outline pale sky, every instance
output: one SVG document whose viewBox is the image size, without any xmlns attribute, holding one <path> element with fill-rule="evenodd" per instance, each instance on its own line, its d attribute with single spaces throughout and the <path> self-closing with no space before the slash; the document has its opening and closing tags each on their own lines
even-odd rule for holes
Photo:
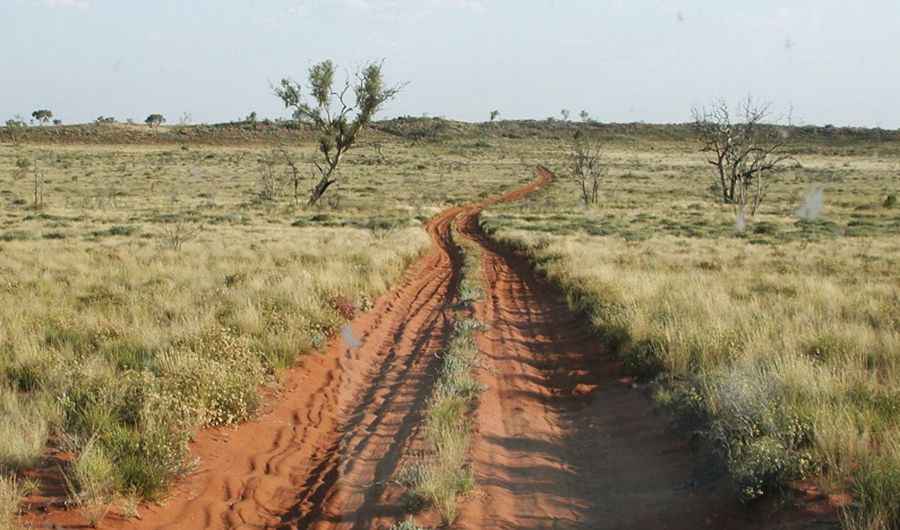
<svg viewBox="0 0 900 530">
<path fill-rule="evenodd" d="M 691 107 L 721 96 L 733 102 L 748 95 L 793 110 L 794 123 L 900 127 L 900 0 L 428 0 L 0 0 L 0 121 L 47 107 L 67 123 L 90 121 L 102 114 L 142 121 L 149 113 L 163 113 L 171 124 L 188 112 L 196 123 L 236 120 L 255 110 L 262 117 L 288 116 L 270 90 L 270 83 L 288 75 L 302 81 L 310 64 L 329 57 L 346 69 L 383 57 L 388 81 L 410 83 L 380 117 L 423 114 L 483 122 L 493 108 L 509 119 L 558 117 L 564 107 L 575 115 L 583 109 L 602 122 L 681 122 L 689 120 Z"/>
</svg>

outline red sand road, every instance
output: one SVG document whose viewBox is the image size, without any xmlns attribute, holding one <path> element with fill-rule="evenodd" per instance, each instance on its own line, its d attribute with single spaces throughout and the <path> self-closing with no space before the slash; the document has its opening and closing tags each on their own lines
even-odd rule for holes
<svg viewBox="0 0 900 530">
<path fill-rule="evenodd" d="M 419 429 L 438 360 L 434 354 L 446 346 L 450 313 L 461 275 L 461 255 L 451 236 L 451 224 L 482 247 L 486 299 L 476 312 L 490 328 L 478 339 L 484 362 L 478 374 L 486 389 L 475 415 L 472 461 L 478 484 L 476 495 L 464 500 L 457 528 L 606 528 L 610 529 L 785 528 L 789 525 L 761 521 L 736 504 L 722 481 L 707 478 L 684 442 L 666 430 L 664 420 L 654 414 L 647 397 L 616 380 L 618 364 L 603 353 L 586 320 L 571 313 L 559 291 L 533 272 L 526 260 L 491 241 L 478 228 L 479 209 L 497 201 L 513 201 L 551 182 L 553 174 L 539 167 L 537 179 L 525 187 L 474 207 L 447 209 L 428 224 L 435 248 L 410 268 L 399 287 L 378 301 L 374 309 L 351 324 L 361 345 L 353 350 L 338 340 L 324 353 L 307 356 L 287 375 L 285 387 L 268 413 L 235 428 L 203 431 L 192 446 L 201 468 L 181 482 L 165 505 L 142 508 L 138 521 L 110 516 L 100 528 L 132 530 L 250 528 L 385 529 L 403 517 L 400 488 L 391 482 L 405 459 L 423 450 Z M 76 512 L 54 509 L 43 515 L 33 510 L 27 519 L 39 526 L 81 526 Z"/>
<path fill-rule="evenodd" d="M 374 309 L 351 324 L 361 346 L 352 350 L 338 340 L 325 352 L 304 357 L 299 367 L 291 371 L 273 409 L 257 419 L 231 429 L 208 430 L 200 433 L 191 450 L 200 462 L 200 469 L 181 482 L 165 505 L 143 508 L 141 519 L 127 521 L 111 515 L 100 528 L 123 529 L 314 528 L 377 528 L 400 518 L 398 502 L 383 501 L 380 485 L 395 475 L 400 456 L 410 452 L 429 391 L 435 355 L 446 343 L 449 322 L 446 307 L 457 287 L 461 267 L 458 249 L 450 241 L 450 225 L 460 209 L 449 209 L 432 220 L 427 228 L 434 241 L 434 248 L 410 268 L 400 286 L 377 302 Z M 38 527 L 58 524 L 68 527 L 84 525 L 77 512 L 54 509 L 43 515 L 33 510 L 27 519 Z"/>
<path fill-rule="evenodd" d="M 819 521 L 814 514 L 799 512 L 772 513 L 759 505 L 752 511 L 740 506 L 726 480 L 668 429 L 664 418 L 655 414 L 648 398 L 620 378 L 620 363 L 605 354 L 600 340 L 593 333 L 588 317 L 573 314 L 560 290 L 535 273 L 527 259 L 487 238 L 479 226 L 480 205 L 463 211 L 456 223 L 461 234 L 481 246 L 485 301 L 477 307 L 477 317 L 488 327 L 478 340 L 482 361 L 478 376 L 486 389 L 478 406 L 472 458 L 479 493 L 466 503 L 454 527 L 472 529 L 699 529 L 804 528 L 834 521 L 830 514 Z M 547 182 L 553 175 L 539 167 L 540 182 Z M 505 201 L 520 198 L 517 193 L 496 200 Z"/>
</svg>

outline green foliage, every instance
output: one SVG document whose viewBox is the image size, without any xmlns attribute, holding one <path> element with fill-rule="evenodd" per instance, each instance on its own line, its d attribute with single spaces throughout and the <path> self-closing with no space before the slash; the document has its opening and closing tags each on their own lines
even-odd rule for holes
<svg viewBox="0 0 900 530">
<path fill-rule="evenodd" d="M 900 527 L 900 463 L 894 457 L 882 457 L 865 462 L 854 480 L 851 490 L 854 502 L 845 515 L 845 526 L 853 530 L 873 529 L 877 528 L 894 530 Z"/>
<path fill-rule="evenodd" d="M 6 127 L 10 129 L 19 129 L 27 127 L 25 121 L 19 118 L 14 118 L 12 119 L 8 119 L 5 123 Z"/>
<path fill-rule="evenodd" d="M 41 109 L 33 112 L 32 115 L 33 118 L 43 124 L 48 123 L 53 117 L 52 111 L 45 109 Z"/>
<path fill-rule="evenodd" d="M 375 115 L 385 104 L 399 93 L 400 87 L 387 88 L 384 84 L 381 63 L 370 63 L 355 75 L 355 83 L 347 78 L 342 89 L 336 91 L 334 87 L 335 66 L 332 61 L 326 60 L 312 66 L 308 72 L 308 81 L 312 101 L 304 100 L 301 84 L 285 77 L 273 91 L 281 99 L 286 108 L 291 109 L 295 120 L 312 123 L 318 133 L 318 146 L 324 163 L 314 163 L 319 179 L 310 196 L 309 205 L 316 204 L 329 187 L 336 182 L 334 174 L 343 156 L 356 142 L 360 133 L 368 126 Z M 348 92 L 352 89 L 355 96 L 355 106 L 348 98 Z"/>
<path fill-rule="evenodd" d="M 150 114 L 145 120 L 146 124 L 151 127 L 158 127 L 162 124 L 166 122 L 166 120 L 164 116 L 160 114 Z"/>
<path fill-rule="evenodd" d="M 423 462 L 403 469 L 399 479 L 409 490 L 403 499 L 408 511 L 416 512 L 428 505 L 436 508 L 445 524 L 451 524 L 457 516 L 457 498 L 475 488 L 474 477 L 466 461 L 471 431 L 468 413 L 482 390 L 473 375 L 478 352 L 473 335 L 483 327 L 478 321 L 471 319 L 461 319 L 455 322 L 453 334 L 447 351 L 443 353 L 440 372 L 429 402 L 425 426 L 425 435 L 433 454 Z M 471 285 L 477 283 L 478 255 L 475 245 L 466 245 L 463 284 Z"/>
<path fill-rule="evenodd" d="M 105 518 L 111 506 L 116 485 L 115 467 L 103 448 L 92 437 L 81 449 L 78 457 L 71 466 L 66 475 L 66 479 L 71 502 L 77 506 L 90 525 L 94 527 Z"/>
<path fill-rule="evenodd" d="M 882 206 L 885 208 L 895 208 L 898 202 L 897 195 L 893 193 L 887 195 L 884 201 Z"/>
</svg>

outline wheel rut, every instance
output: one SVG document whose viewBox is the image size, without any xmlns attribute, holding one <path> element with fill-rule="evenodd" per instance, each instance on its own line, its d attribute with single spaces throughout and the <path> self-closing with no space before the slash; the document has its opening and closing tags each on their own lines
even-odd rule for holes
<svg viewBox="0 0 900 530">
<path fill-rule="evenodd" d="M 805 528 L 810 518 L 793 519 L 788 514 L 746 509 L 738 503 L 724 476 L 689 448 L 686 441 L 669 430 L 665 419 L 656 414 L 649 399 L 621 377 L 621 363 L 607 354 L 588 317 L 571 311 L 561 290 L 536 273 L 527 258 L 491 239 L 481 230 L 479 216 L 484 204 L 465 209 L 456 222 L 461 235 L 477 243 L 482 251 L 484 301 L 476 307 L 476 315 L 488 328 L 478 339 L 482 362 L 477 374 L 485 389 L 474 417 L 475 430 L 471 455 L 478 491 L 463 504 L 455 529 L 696 529 Z M 547 184 L 553 175 L 539 167 L 537 185 Z M 520 198 L 521 190 L 487 203 Z"/>
<path fill-rule="evenodd" d="M 687 485 L 696 473 L 688 450 L 668 433 L 643 396 L 616 381 L 617 365 L 606 355 L 585 319 L 570 312 L 561 293 L 535 273 L 526 259 L 498 245 L 480 230 L 479 213 L 483 207 L 502 201 L 514 201 L 551 182 L 552 173 L 539 167 L 536 180 L 524 187 L 471 207 L 446 209 L 427 224 L 434 248 L 412 265 L 397 288 L 377 301 L 373 310 L 351 322 L 354 346 L 336 339 L 325 352 L 304 357 L 298 367 L 289 371 L 280 393 L 261 417 L 236 427 L 201 431 L 191 449 L 201 462 L 197 470 L 178 484 L 165 504 L 142 508 L 140 519 L 107 518 L 100 528 L 128 530 L 219 529 L 386 529 L 406 516 L 401 507 L 402 489 L 391 482 L 406 460 L 425 451 L 420 429 L 442 350 L 447 344 L 452 325 L 451 312 L 461 279 L 462 253 L 453 240 L 453 229 L 481 246 L 486 298 L 477 308 L 477 315 L 489 328 L 477 338 L 483 362 L 478 375 L 486 389 L 473 416 L 472 464 L 479 490 L 464 502 L 455 528 L 493 528 L 760 528 L 736 513 L 726 492 L 716 484 L 699 487 Z M 83 527 L 71 510 L 53 510 L 29 520 L 38 527 Z"/>
</svg>

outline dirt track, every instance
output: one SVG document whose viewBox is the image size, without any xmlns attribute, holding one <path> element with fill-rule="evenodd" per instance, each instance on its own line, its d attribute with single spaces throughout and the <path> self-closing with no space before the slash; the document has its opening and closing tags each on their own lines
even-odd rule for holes
<svg viewBox="0 0 900 530">
<path fill-rule="evenodd" d="M 526 261 L 483 235 L 477 221 L 481 206 L 448 209 L 427 225 L 435 247 L 412 267 L 400 285 L 351 325 L 358 348 L 337 340 L 326 353 L 306 357 L 302 365 L 290 372 L 285 388 L 267 414 L 234 429 L 202 432 L 191 449 L 200 458 L 201 468 L 181 483 L 165 506 L 144 509 L 140 520 L 107 519 L 102 528 L 141 529 L 259 528 L 382 529 L 403 518 L 399 489 L 392 481 L 404 460 L 422 450 L 418 429 L 432 385 L 438 352 L 446 343 L 450 324 L 449 313 L 460 279 L 461 255 L 452 238 L 452 225 L 482 247 L 486 298 L 476 311 L 490 329 L 478 339 L 484 361 L 478 376 L 487 388 L 476 411 L 472 458 L 479 491 L 463 503 L 457 528 L 590 528 L 627 529 L 760 528 L 737 507 L 726 487 L 697 473 L 695 458 L 652 411 L 646 397 L 616 379 L 617 365 L 605 356 L 585 319 L 572 315 L 558 291 L 534 273 Z M 514 200 L 550 182 L 552 174 L 539 168 L 538 179 L 526 187 L 489 202 Z M 72 513 L 57 512 L 40 522 L 73 524 Z"/>
<path fill-rule="evenodd" d="M 679 529 L 741 527 L 731 495 L 723 487 L 697 488 L 691 452 L 667 431 L 663 419 L 653 414 L 646 397 L 615 377 L 619 365 L 605 355 L 586 318 L 579 318 L 569 310 L 559 290 L 535 274 L 528 262 L 484 236 L 478 224 L 478 207 L 465 211 L 458 224 L 463 235 L 477 242 L 482 248 L 486 301 L 478 309 L 478 317 L 489 327 L 478 343 L 484 360 L 480 377 L 486 388 L 477 415 L 478 434 L 473 451 L 473 464 L 481 494 L 467 505 L 457 523 L 458 528 L 530 528 Z"/>
</svg>

